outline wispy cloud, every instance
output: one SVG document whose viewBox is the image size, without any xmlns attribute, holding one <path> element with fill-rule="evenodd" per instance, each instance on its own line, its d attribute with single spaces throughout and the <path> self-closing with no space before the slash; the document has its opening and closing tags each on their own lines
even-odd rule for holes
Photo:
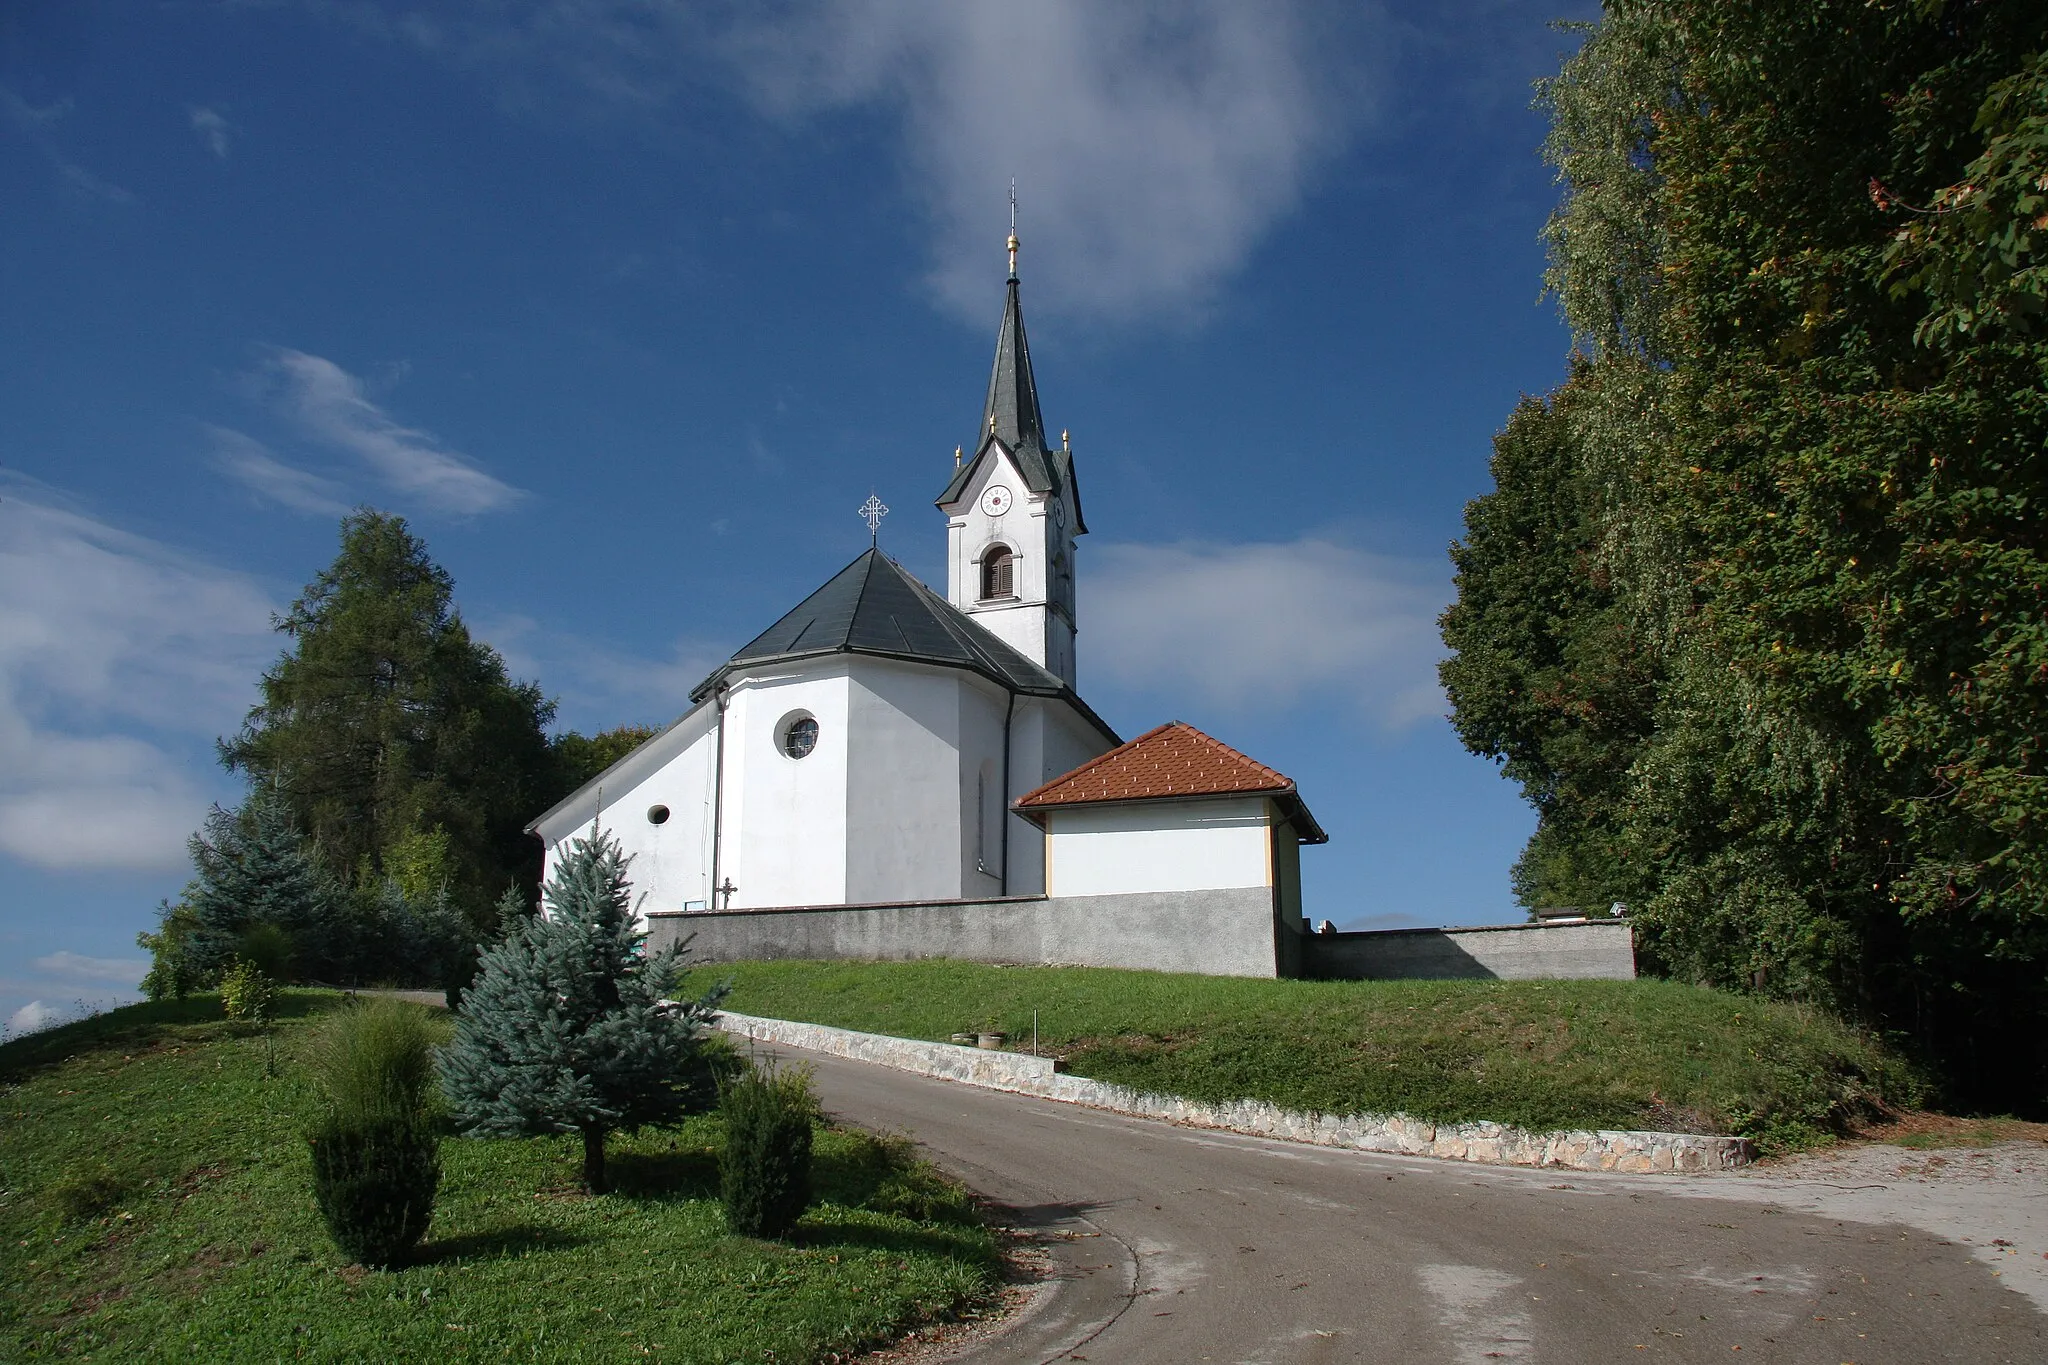
<svg viewBox="0 0 2048 1365">
<path fill-rule="evenodd" d="M 630 724 L 666 724 L 690 708 L 689 691 L 729 656 L 729 649 L 688 638 L 674 640 L 664 656 L 648 658 L 572 632 L 548 627 L 525 615 L 480 616 L 474 623 L 478 634 L 498 648 L 513 676 L 546 679 L 551 690 L 558 689 L 559 721 L 563 727 L 593 732 Z"/>
<path fill-rule="evenodd" d="M 935 238 L 933 279 L 943 298 L 978 318 L 1000 251 L 1009 179 L 1016 178 L 1021 204 L 1020 231 L 1039 295 L 1071 310 L 1117 315 L 1197 309 L 1274 223 L 1295 210 L 1311 169 L 1340 146 L 1371 106 L 1377 74 L 1365 40 L 1373 27 L 1363 6 L 1341 21 L 1329 9 L 1281 0 L 1179 0 L 1107 5 L 1088 0 L 870 0 L 855 2 L 782 5 L 769 19 L 748 19 L 721 44 L 765 109 L 788 118 L 871 104 L 894 109 L 900 119 L 906 183 L 928 211 Z"/>
<path fill-rule="evenodd" d="M 32 964 L 35 969 L 56 977 L 84 982 L 132 985 L 148 971 L 150 963 L 145 958 L 104 958 L 87 956 L 68 951 L 60 951 L 35 958 Z"/>
<path fill-rule="evenodd" d="M 136 196 L 130 191 L 101 177 L 66 156 L 58 145 L 57 128 L 72 109 L 74 103 L 68 99 L 46 106 L 32 106 L 6 85 L 0 85 L 0 114 L 11 127 L 41 153 L 68 188 L 85 198 L 123 206 L 136 203 Z"/>
<path fill-rule="evenodd" d="M 482 470 L 469 457 L 449 449 L 430 433 L 400 424 L 367 396 L 363 382 L 330 360 L 286 347 L 269 350 L 264 371 L 273 382 L 272 396 L 280 412 L 307 438 L 355 457 L 390 488 L 435 510 L 471 515 L 508 508 L 526 495 Z"/>
<path fill-rule="evenodd" d="M 230 154 L 233 126 L 219 110 L 203 106 L 189 108 L 190 126 L 201 142 L 217 159 L 226 160 Z"/>
<path fill-rule="evenodd" d="M 1131 688 L 1184 697 L 1191 692 L 1222 709 L 1256 706 L 1269 711 L 1313 701 L 1361 711 L 1388 728 L 1401 728 L 1445 711 L 1434 667 L 1444 652 L 1434 623 L 1450 593 L 1448 567 L 1374 554 L 1325 538 L 1280 543 L 1111 545 L 1092 550 L 1080 582 L 1083 668 Z"/>
<path fill-rule="evenodd" d="M 50 489 L 9 479 L 0 502 L 0 852 L 42 867 L 168 869 L 183 862 L 185 839 L 206 813 L 208 764 L 192 752 L 234 726 L 251 697 L 250 684 L 275 649 L 269 597 L 253 581 L 67 508 Z"/>
<path fill-rule="evenodd" d="M 788 0 L 771 5 L 687 5 L 668 0 L 538 0 L 518 6 L 473 0 L 422 13 L 358 4 L 326 9 L 361 33 L 416 45 L 493 83 L 508 106 L 531 107 L 565 86 L 598 106 L 661 119 L 710 81 L 731 81 L 762 114 L 795 127 L 857 109 L 881 110 L 895 126 L 899 183 L 925 217 L 935 291 L 964 316 L 980 320 L 991 271 L 1000 268 L 1009 180 L 1018 181 L 1026 257 L 1040 302 L 1111 317 L 1197 312 L 1272 227 L 1294 211 L 1314 170 L 1372 116 L 1394 32 L 1375 4 L 1296 0 Z"/>
<path fill-rule="evenodd" d="M 280 461 L 264 444 L 234 429 L 208 425 L 206 429 L 215 444 L 211 460 L 215 468 L 263 497 L 297 511 L 320 516 L 337 516 L 348 510 L 341 486 L 334 481 Z"/>
</svg>

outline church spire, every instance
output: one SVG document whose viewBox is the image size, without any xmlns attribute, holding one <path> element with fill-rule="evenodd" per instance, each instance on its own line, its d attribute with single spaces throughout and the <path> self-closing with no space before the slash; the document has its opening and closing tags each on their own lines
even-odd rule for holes
<svg viewBox="0 0 2048 1365">
<path fill-rule="evenodd" d="M 1012 450 L 1027 447 L 1045 450 L 1044 429 L 1021 311 L 1016 261 L 1018 242 L 1014 221 L 1015 208 L 1013 191 L 1011 232 L 1007 243 L 1010 263 L 1005 310 L 1000 324 L 994 364 L 984 408 L 982 433 L 998 435 Z"/>
</svg>

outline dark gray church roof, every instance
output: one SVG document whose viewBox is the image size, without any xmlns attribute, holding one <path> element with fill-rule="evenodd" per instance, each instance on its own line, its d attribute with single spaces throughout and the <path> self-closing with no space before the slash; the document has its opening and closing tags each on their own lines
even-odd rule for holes
<svg viewBox="0 0 2048 1365">
<path fill-rule="evenodd" d="M 742 665 L 839 653 L 857 653 L 969 669 L 1016 693 L 1065 699 L 1110 737 L 1115 733 L 1058 677 L 1021 654 L 909 574 L 876 548 L 864 553 L 747 645 L 693 691 L 692 701 L 702 701 L 729 672 Z"/>
<path fill-rule="evenodd" d="M 1047 441 L 1021 309 L 1018 278 L 1012 273 L 1008 281 L 1005 310 L 999 328 L 996 351 L 974 456 L 960 466 L 936 503 L 943 507 L 959 499 L 991 445 L 999 442 L 1015 462 L 1032 494 L 1066 491 L 1074 512 L 1076 534 L 1086 533 L 1070 456 L 1062 449 L 1052 449 Z"/>
</svg>

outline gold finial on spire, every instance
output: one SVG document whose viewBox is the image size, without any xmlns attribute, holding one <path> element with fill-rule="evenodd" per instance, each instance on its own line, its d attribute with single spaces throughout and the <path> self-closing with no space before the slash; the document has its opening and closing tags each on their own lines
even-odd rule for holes
<svg viewBox="0 0 2048 1365">
<path fill-rule="evenodd" d="M 960 467 L 963 461 L 963 447 L 956 445 L 955 456 L 955 462 L 956 470 Z"/>
<path fill-rule="evenodd" d="M 1007 242 L 1007 248 L 1009 259 L 1009 275 L 1013 280 L 1017 276 L 1017 257 L 1019 241 L 1016 231 L 1016 197 L 1015 180 L 1013 176 L 1010 187 L 1010 230 Z"/>
<path fill-rule="evenodd" d="M 990 411 L 988 419 L 988 430 L 992 434 L 997 430 L 997 417 L 994 411 Z"/>
<path fill-rule="evenodd" d="M 1067 429 L 1063 429 L 1061 435 L 1063 451 L 1070 451 L 1070 434 Z"/>
</svg>

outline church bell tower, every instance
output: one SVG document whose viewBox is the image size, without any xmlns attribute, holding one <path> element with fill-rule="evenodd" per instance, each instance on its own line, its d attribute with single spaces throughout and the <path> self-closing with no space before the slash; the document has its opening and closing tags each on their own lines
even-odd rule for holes
<svg viewBox="0 0 2048 1365">
<path fill-rule="evenodd" d="M 1018 243 L 1014 225 L 1007 243 L 1010 263 L 1006 300 L 980 427 L 971 456 L 957 450 L 955 474 L 936 504 L 948 517 L 948 598 L 951 604 L 1072 687 L 1075 683 L 1075 538 L 1086 532 L 1070 448 L 1064 432 L 1056 449 L 1047 441 L 1022 317 L 1016 266 Z"/>
</svg>

